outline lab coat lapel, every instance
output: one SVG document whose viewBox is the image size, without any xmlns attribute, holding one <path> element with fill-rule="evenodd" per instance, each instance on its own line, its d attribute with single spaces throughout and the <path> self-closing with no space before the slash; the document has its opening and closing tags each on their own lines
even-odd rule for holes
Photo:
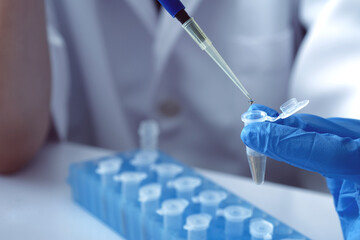
<svg viewBox="0 0 360 240">
<path fill-rule="evenodd" d="M 153 35 L 155 30 L 157 19 L 157 12 L 154 1 L 152 0 L 125 0 L 128 4 L 133 10 L 135 14 L 139 17 L 141 21 L 144 25 L 151 35 Z"/>
<path fill-rule="evenodd" d="M 109 59 L 106 53 L 105 44 L 101 29 L 97 8 L 99 1 L 95 0 L 79 0 L 75 1 L 71 0 L 62 0 L 61 2 L 67 10 L 67 18 L 72 24 L 69 32 L 81 31 L 81 34 L 73 34 L 74 48 L 78 57 L 80 67 L 83 71 L 85 80 L 84 89 L 85 93 L 88 97 L 89 106 L 98 144 L 102 147 L 120 150 L 123 149 L 129 149 L 135 146 L 135 140 L 130 132 L 129 125 L 121 103 L 121 99 L 114 84 L 115 80 L 108 63 Z M 91 51 L 88 50 L 91 45 Z"/>
<path fill-rule="evenodd" d="M 171 16 L 163 9 L 162 10 L 159 17 L 159 21 L 157 26 L 154 44 L 153 51 L 154 51 L 155 71 L 155 78 L 158 79 L 163 71 L 168 58 L 173 48 L 181 33 L 185 33 L 181 26 L 179 22 L 175 19 L 171 20 Z M 203 0 L 184 0 L 182 1 L 186 8 L 186 9 L 190 16 L 193 16 L 202 1 Z"/>
</svg>

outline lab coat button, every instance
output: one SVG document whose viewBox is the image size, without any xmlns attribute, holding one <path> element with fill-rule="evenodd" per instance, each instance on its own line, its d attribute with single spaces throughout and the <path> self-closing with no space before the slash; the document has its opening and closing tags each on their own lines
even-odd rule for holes
<svg viewBox="0 0 360 240">
<path fill-rule="evenodd" d="M 178 115 L 180 113 L 181 109 L 179 103 L 173 100 L 166 100 L 159 104 L 159 110 L 163 116 L 168 117 L 174 117 Z"/>
</svg>

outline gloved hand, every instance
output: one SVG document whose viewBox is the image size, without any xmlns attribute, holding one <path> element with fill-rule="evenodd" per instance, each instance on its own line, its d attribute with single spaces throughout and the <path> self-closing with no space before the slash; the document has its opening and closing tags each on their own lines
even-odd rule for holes
<svg viewBox="0 0 360 240">
<path fill-rule="evenodd" d="M 360 121 L 351 119 L 335 118 L 325 119 L 317 116 L 306 114 L 296 114 L 285 119 L 274 122 L 253 123 L 246 126 L 241 133 L 241 137 L 244 143 L 249 147 L 276 160 L 282 161 L 303 169 L 317 172 L 328 178 L 327 180 L 328 186 L 334 198 L 335 206 L 340 219 L 345 239 L 360 239 L 360 221 L 359 212 L 360 197 L 359 193 L 360 185 Z M 261 110 L 266 112 L 270 116 L 276 116 L 279 114 L 274 110 L 261 105 L 253 104 L 249 110 Z"/>
</svg>

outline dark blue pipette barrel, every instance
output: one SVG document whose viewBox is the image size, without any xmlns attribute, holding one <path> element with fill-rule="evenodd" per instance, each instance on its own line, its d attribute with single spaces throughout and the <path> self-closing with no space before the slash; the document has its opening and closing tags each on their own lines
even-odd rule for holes
<svg viewBox="0 0 360 240">
<path fill-rule="evenodd" d="M 167 11 L 172 17 L 176 17 L 174 16 L 180 11 L 186 8 L 185 7 L 181 2 L 182 1 L 176 0 L 158 0 L 160 3 Z"/>
</svg>

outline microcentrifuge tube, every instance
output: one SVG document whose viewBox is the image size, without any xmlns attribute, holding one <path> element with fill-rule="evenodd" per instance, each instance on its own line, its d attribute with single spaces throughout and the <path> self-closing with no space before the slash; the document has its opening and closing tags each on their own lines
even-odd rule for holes
<svg viewBox="0 0 360 240">
<path fill-rule="evenodd" d="M 141 204 L 141 210 L 143 214 L 148 215 L 155 214 L 157 209 L 159 208 L 159 203 L 161 195 L 161 185 L 158 183 L 152 183 L 144 186 L 140 188 L 139 193 L 139 200 Z"/>
<path fill-rule="evenodd" d="M 183 198 L 189 200 L 193 197 L 195 189 L 199 186 L 201 185 L 201 179 L 197 177 L 185 176 L 177 178 L 173 181 L 168 182 L 167 186 L 170 187 L 175 188 L 177 195 L 178 198 Z"/>
<path fill-rule="evenodd" d="M 249 164 L 252 176 L 253 181 L 257 184 L 261 184 L 264 182 L 266 166 L 266 155 L 257 152 L 250 148 L 246 146 L 246 151 Z M 243 122 L 244 122 L 245 126 L 251 123 L 258 122 L 264 122 L 266 119 L 267 115 L 265 112 L 258 110 L 252 110 L 254 111 L 249 111 L 244 113 L 241 117 Z"/>
<path fill-rule="evenodd" d="M 153 239 L 154 229 L 153 230 L 153 225 L 150 224 L 151 220 L 150 219 L 155 217 L 156 216 L 156 212 L 159 208 L 160 200 L 162 189 L 162 188 L 161 184 L 157 183 L 150 183 L 140 188 L 139 193 L 139 201 L 141 205 L 141 238 L 142 240 Z"/>
<path fill-rule="evenodd" d="M 269 222 L 261 218 L 255 218 L 250 221 L 250 225 L 249 229 L 251 237 L 251 240 L 271 240 L 272 238 L 274 227 L 272 226 L 274 225 Z"/>
<path fill-rule="evenodd" d="M 164 186 L 166 185 L 166 183 L 174 178 L 183 171 L 183 167 L 176 164 L 168 163 L 159 163 L 161 164 L 156 164 L 152 166 L 152 168 L 157 174 L 157 181 Z"/>
<path fill-rule="evenodd" d="M 225 235 L 234 237 L 235 236 L 239 236 L 243 235 L 244 229 L 244 221 L 248 219 L 252 216 L 254 210 L 237 205 L 232 205 L 217 211 L 217 215 L 219 216 L 223 216 L 225 219 Z"/>
<path fill-rule="evenodd" d="M 181 230 L 182 226 L 183 216 L 184 211 L 189 204 L 188 200 L 182 199 L 168 199 L 168 200 L 163 201 L 161 209 L 157 210 L 158 214 L 163 216 L 163 222 L 165 231 L 166 230 L 177 231 Z"/>
<path fill-rule="evenodd" d="M 227 193 L 223 191 L 217 190 L 205 190 L 201 192 L 200 192 L 198 196 L 192 198 L 192 201 L 196 203 L 200 203 L 201 207 L 201 212 L 204 213 L 208 214 L 213 217 L 215 217 L 217 211 L 220 203 L 227 197 Z"/>
<path fill-rule="evenodd" d="M 122 165 L 122 159 L 120 158 L 114 158 L 116 157 L 100 161 L 96 170 L 95 171 L 101 178 L 101 184 L 99 190 L 100 190 L 99 195 L 100 193 L 100 209 L 99 209 L 102 219 L 107 220 L 111 214 L 110 209 L 107 203 L 107 187 L 112 186 L 114 182 L 113 180 L 113 176 L 117 173 L 118 173 Z"/>
<path fill-rule="evenodd" d="M 145 120 L 141 122 L 139 127 L 138 132 L 140 139 L 140 146 L 141 150 L 154 151 L 158 150 L 158 143 L 159 127 L 157 122 L 153 120 Z"/>
<path fill-rule="evenodd" d="M 309 100 L 304 100 L 299 102 L 296 98 L 292 98 L 280 106 L 282 113 L 275 117 L 268 116 L 266 112 L 258 110 L 254 110 L 246 112 L 242 114 L 241 118 L 245 125 L 245 126 L 252 123 L 259 122 L 266 122 L 264 121 L 274 122 L 280 119 L 284 119 L 292 115 L 303 108 L 309 104 Z M 261 184 L 264 182 L 266 165 L 266 155 L 259 153 L 248 147 L 246 147 L 246 151 L 248 160 L 250 167 L 253 180 L 256 184 Z"/>
<path fill-rule="evenodd" d="M 94 171 L 101 176 L 101 184 L 104 185 L 111 183 L 113 175 L 117 173 L 120 169 L 122 165 L 122 159 L 120 158 L 110 158 L 112 159 L 107 159 L 99 162 L 98 165 L 97 169 Z"/>
<path fill-rule="evenodd" d="M 158 142 L 159 128 L 157 122 L 153 120 L 143 120 L 140 124 L 138 131 L 139 136 L 140 140 L 140 150 L 134 157 L 131 161 L 131 164 L 136 167 L 137 171 L 147 172 L 150 170 L 150 166 L 155 163 L 159 156 L 158 150 Z"/>
<path fill-rule="evenodd" d="M 195 214 L 187 217 L 186 222 L 184 229 L 187 230 L 187 240 L 206 240 L 207 238 L 207 229 L 209 228 L 210 222 L 212 217 L 210 215 L 206 214 Z"/>
<path fill-rule="evenodd" d="M 122 196 L 125 201 L 134 201 L 138 200 L 138 195 L 139 187 L 140 183 L 148 176 L 144 173 L 140 172 L 123 172 L 122 174 L 114 176 L 114 180 L 118 182 L 121 182 L 121 186 Z"/>
</svg>

